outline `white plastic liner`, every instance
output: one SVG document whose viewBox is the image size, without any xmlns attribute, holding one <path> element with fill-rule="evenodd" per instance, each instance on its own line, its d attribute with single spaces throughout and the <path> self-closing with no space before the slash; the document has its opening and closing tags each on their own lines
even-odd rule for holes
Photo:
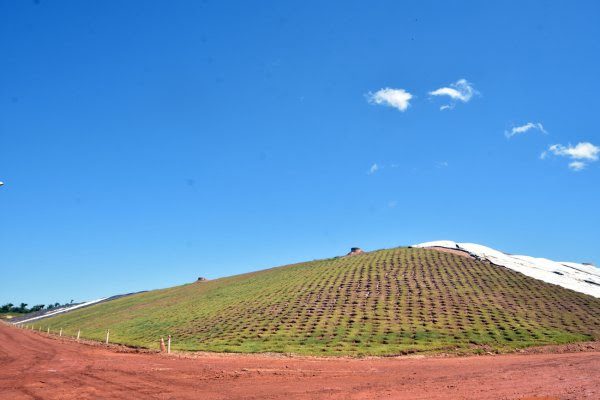
<svg viewBox="0 0 600 400">
<path fill-rule="evenodd" d="M 422 243 L 410 247 L 423 248 L 440 247 L 465 251 L 473 256 L 510 269 L 522 273 L 527 276 L 541 280 L 548 283 L 555 284 L 576 291 L 600 298 L 600 269 L 591 265 L 569 262 L 558 262 L 547 259 L 520 255 L 510 255 L 485 246 L 471 243 L 459 243 L 447 240 Z"/>
<path fill-rule="evenodd" d="M 17 325 L 40 319 L 52 316 L 58 314 L 74 310 L 79 308 L 88 306 L 102 301 L 107 298 L 102 298 L 100 299 L 94 300 L 63 308 L 57 309 L 41 315 L 24 320 L 13 322 Z"/>
</svg>

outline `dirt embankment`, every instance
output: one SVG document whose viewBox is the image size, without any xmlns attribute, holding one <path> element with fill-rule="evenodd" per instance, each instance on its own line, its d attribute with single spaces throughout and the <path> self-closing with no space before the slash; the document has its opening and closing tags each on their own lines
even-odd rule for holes
<svg viewBox="0 0 600 400">
<path fill-rule="evenodd" d="M 205 354 L 190 358 L 144 353 L 119 353 L 101 346 L 88 346 L 69 341 L 58 340 L 0 324 L 0 399 L 167 399 L 381 399 L 600 399 L 600 352 L 596 350 L 575 353 L 553 354 L 537 354 L 439 358 L 341 359 L 298 358 L 256 356 L 225 356 Z"/>
</svg>

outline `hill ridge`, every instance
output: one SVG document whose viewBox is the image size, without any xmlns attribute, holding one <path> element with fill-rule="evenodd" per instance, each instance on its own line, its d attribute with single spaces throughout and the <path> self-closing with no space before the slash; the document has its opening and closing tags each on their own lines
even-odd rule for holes
<svg viewBox="0 0 600 400">
<path fill-rule="evenodd" d="M 600 269 L 588 264 L 569 262 L 559 262 L 544 258 L 519 255 L 505 253 L 486 246 L 472 243 L 459 243 L 447 240 L 436 241 L 418 244 L 411 247 L 455 250 L 466 253 L 474 257 L 479 258 L 524 274 L 530 277 L 600 298 Z"/>
<path fill-rule="evenodd" d="M 534 279 L 491 263 L 433 250 L 401 247 L 342 257 L 298 263 L 240 275 L 143 293 L 96 305 L 40 321 L 41 326 L 61 329 L 68 335 L 82 329 L 82 337 L 101 340 L 106 329 L 111 329 L 111 340 L 124 344 L 153 347 L 160 336 L 173 335 L 175 349 L 250 352 L 285 352 L 327 355 L 384 355 L 444 351 L 477 352 L 483 349 L 507 350 L 534 345 L 573 342 L 600 338 L 600 300 L 592 297 Z"/>
</svg>

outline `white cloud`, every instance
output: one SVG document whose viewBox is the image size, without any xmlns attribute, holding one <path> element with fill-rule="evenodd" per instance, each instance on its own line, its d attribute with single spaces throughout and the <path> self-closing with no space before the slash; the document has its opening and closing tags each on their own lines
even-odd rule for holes
<svg viewBox="0 0 600 400">
<path fill-rule="evenodd" d="M 579 171 L 584 169 L 586 167 L 586 163 L 584 162 L 578 161 L 574 161 L 568 164 L 569 168 L 575 171 Z"/>
<path fill-rule="evenodd" d="M 505 136 L 510 139 L 511 138 L 516 135 L 521 134 L 533 129 L 538 130 L 546 135 L 547 133 L 542 124 L 538 122 L 536 123 L 529 122 L 525 124 L 520 126 L 513 127 L 510 131 L 506 130 L 505 132 Z"/>
<path fill-rule="evenodd" d="M 548 150 L 543 152 L 540 157 L 542 159 L 546 158 L 548 154 L 552 154 L 556 156 L 566 157 L 575 160 L 569 163 L 569 168 L 575 171 L 580 171 L 586 167 L 588 163 L 597 161 L 599 159 L 600 147 L 594 145 L 588 142 L 581 142 L 574 146 L 571 145 L 565 146 L 558 144 L 551 145 Z"/>
<path fill-rule="evenodd" d="M 380 168 L 377 163 L 373 164 L 369 169 L 368 174 L 373 174 L 379 170 Z"/>
<path fill-rule="evenodd" d="M 374 93 L 368 92 L 367 97 L 369 103 L 373 104 L 389 106 L 397 109 L 402 112 L 406 111 L 410 104 L 410 100 L 414 97 L 408 92 L 402 89 L 383 88 Z"/>
<path fill-rule="evenodd" d="M 549 147 L 549 151 L 558 156 L 565 156 L 570 158 L 579 160 L 581 159 L 591 161 L 598 161 L 598 155 L 600 152 L 600 147 L 594 145 L 588 142 L 581 142 L 574 146 L 570 145 L 566 147 L 562 145 L 558 144 L 553 145 Z"/>
<path fill-rule="evenodd" d="M 447 87 L 442 87 L 428 93 L 433 96 L 448 96 L 452 100 L 452 104 L 442 105 L 439 110 L 453 109 L 457 101 L 460 101 L 465 103 L 471 100 L 472 97 L 478 93 L 474 88 L 472 84 L 465 79 L 461 79 L 456 82 L 451 84 Z"/>
</svg>

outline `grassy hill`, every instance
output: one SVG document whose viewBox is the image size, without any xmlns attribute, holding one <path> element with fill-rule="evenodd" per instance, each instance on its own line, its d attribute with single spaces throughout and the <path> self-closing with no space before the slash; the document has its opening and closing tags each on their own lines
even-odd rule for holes
<svg viewBox="0 0 600 400">
<path fill-rule="evenodd" d="M 23 314 L 11 312 L 0 312 L 0 320 L 10 320 L 13 318 L 23 315 Z"/>
<path fill-rule="evenodd" d="M 424 249 L 396 248 L 353 256 L 301 263 L 257 272 L 134 295 L 40 321 L 35 325 L 56 330 L 63 327 L 63 334 L 74 335 L 81 328 L 82 337 L 101 340 L 107 328 L 111 330 L 111 342 L 156 348 L 160 336 L 173 335 L 173 349 L 243 352 L 285 352 L 326 355 L 384 355 L 444 351 L 480 352 L 484 349 L 506 350 L 533 345 L 600 339 L 600 299 L 595 298 L 536 280 L 504 268 L 457 255 Z"/>
</svg>

